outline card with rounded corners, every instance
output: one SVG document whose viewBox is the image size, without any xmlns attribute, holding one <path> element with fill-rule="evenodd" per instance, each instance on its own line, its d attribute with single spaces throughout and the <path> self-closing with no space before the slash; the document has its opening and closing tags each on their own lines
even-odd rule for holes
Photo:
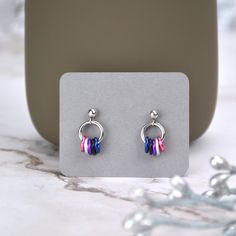
<svg viewBox="0 0 236 236">
<path fill-rule="evenodd" d="M 126 72 L 120 73 L 100 72 L 96 73 L 84 72 L 82 73 L 67 73 L 62 76 L 60 80 L 60 166 L 62 173 L 68 176 L 91 177 L 171 177 L 175 175 L 184 175 L 188 168 L 189 164 L 189 82 L 187 77 L 184 73 L 140 72 Z M 94 155 L 90 155 L 80 150 L 79 126 L 89 120 L 88 109 L 95 108 L 97 113 L 94 119 L 100 123 L 104 130 L 104 138 L 100 144 L 100 153 Z M 157 120 L 164 128 L 166 133 L 164 143 L 165 147 L 165 151 L 158 156 L 151 155 L 145 152 L 145 146 L 141 137 L 141 130 L 143 126 L 151 121 L 150 111 L 154 109 L 160 114 Z M 89 137 L 100 136 L 100 129 L 93 125 L 87 129 L 83 130 L 84 134 Z M 152 127 L 145 131 L 144 135 L 152 138 L 162 135 L 158 127 Z"/>
</svg>

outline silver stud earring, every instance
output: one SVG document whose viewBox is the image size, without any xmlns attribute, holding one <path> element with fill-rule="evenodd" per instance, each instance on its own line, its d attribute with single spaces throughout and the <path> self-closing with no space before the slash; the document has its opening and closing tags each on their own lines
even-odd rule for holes
<svg viewBox="0 0 236 236">
<path fill-rule="evenodd" d="M 151 155 L 157 156 L 161 154 L 161 153 L 165 151 L 164 141 L 165 137 L 165 130 L 163 126 L 159 123 L 158 124 L 157 119 L 159 115 L 157 111 L 156 110 L 152 110 L 150 113 L 151 120 L 152 120 L 151 122 L 144 125 L 141 130 L 141 138 L 144 143 L 144 149 L 145 153 L 149 153 Z M 152 127 L 156 127 L 160 129 L 161 134 L 156 137 L 157 138 L 152 139 L 145 135 L 147 129 L 151 128 Z"/>
<path fill-rule="evenodd" d="M 90 155 L 95 155 L 99 153 L 100 153 L 100 144 L 102 141 L 104 137 L 104 131 L 103 126 L 97 121 L 93 119 L 96 117 L 97 113 L 95 109 L 90 109 L 88 112 L 89 120 L 83 123 L 80 127 L 78 133 L 79 131 L 79 138 L 81 142 L 80 147 L 81 152 L 84 152 Z M 98 139 L 97 137 L 91 138 L 87 137 L 83 134 L 83 130 L 86 126 L 90 126 L 88 125 L 93 125 L 97 126 L 100 131 L 100 136 Z"/>
</svg>

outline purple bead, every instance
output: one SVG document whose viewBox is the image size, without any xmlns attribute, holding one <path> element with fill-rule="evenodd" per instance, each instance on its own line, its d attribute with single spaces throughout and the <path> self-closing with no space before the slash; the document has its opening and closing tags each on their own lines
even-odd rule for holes
<svg viewBox="0 0 236 236">
<path fill-rule="evenodd" d="M 153 150 L 153 155 L 156 156 L 157 155 L 156 148 L 156 142 L 154 138 L 152 141 L 153 146 L 152 144 Z"/>
<path fill-rule="evenodd" d="M 91 155 L 92 153 L 92 144 L 91 139 L 88 139 L 88 154 Z"/>
</svg>

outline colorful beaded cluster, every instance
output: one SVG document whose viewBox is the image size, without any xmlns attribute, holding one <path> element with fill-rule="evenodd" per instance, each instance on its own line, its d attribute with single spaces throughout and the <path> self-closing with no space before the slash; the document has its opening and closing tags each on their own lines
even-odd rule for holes
<svg viewBox="0 0 236 236">
<path fill-rule="evenodd" d="M 149 153 L 149 154 L 154 156 L 158 156 L 163 152 L 165 151 L 165 147 L 163 142 L 161 138 L 162 137 L 158 137 L 154 139 L 148 138 L 150 137 L 145 137 L 145 143 L 144 145 L 145 153 Z"/>
<path fill-rule="evenodd" d="M 95 155 L 99 153 L 100 151 L 100 146 L 99 139 L 96 137 L 92 139 L 88 138 L 84 136 L 83 136 L 80 147 L 81 148 L 81 152 L 84 152 L 90 155 Z"/>
</svg>

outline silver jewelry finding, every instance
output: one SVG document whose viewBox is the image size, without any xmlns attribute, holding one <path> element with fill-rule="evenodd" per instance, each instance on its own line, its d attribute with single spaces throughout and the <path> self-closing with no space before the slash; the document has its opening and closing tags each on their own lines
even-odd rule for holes
<svg viewBox="0 0 236 236">
<path fill-rule="evenodd" d="M 88 111 L 88 115 L 90 119 L 82 124 L 79 128 L 78 133 L 79 131 L 79 137 L 80 141 L 82 141 L 84 136 L 83 132 L 83 128 L 89 125 L 93 125 L 97 126 L 100 131 L 100 135 L 98 141 L 98 143 L 101 143 L 102 139 L 103 141 L 104 135 L 104 131 L 103 127 L 98 121 L 94 120 L 92 120 L 96 117 L 97 113 L 95 109 L 91 109 Z"/>
<path fill-rule="evenodd" d="M 159 116 L 158 112 L 156 110 L 152 110 L 150 113 L 150 116 L 152 120 L 152 122 L 146 124 L 142 127 L 141 132 L 141 138 L 144 143 L 145 143 L 145 133 L 148 128 L 153 127 L 158 127 L 161 132 L 161 136 L 160 136 L 163 142 L 165 138 L 165 130 L 164 128 L 160 123 L 156 122 L 156 121 Z"/>
<path fill-rule="evenodd" d="M 165 130 L 163 126 L 160 123 L 156 122 L 157 119 L 159 115 L 157 111 L 156 110 L 152 110 L 150 113 L 150 116 L 152 120 L 152 122 L 146 124 L 142 127 L 141 132 L 141 138 L 144 143 L 144 149 L 145 153 L 149 153 L 151 155 L 155 156 L 159 156 L 161 153 L 165 151 L 164 138 L 165 140 Z M 154 126 L 160 129 L 161 135 L 157 135 L 156 138 L 150 138 L 146 135 L 145 134 L 146 130 Z"/>
</svg>

